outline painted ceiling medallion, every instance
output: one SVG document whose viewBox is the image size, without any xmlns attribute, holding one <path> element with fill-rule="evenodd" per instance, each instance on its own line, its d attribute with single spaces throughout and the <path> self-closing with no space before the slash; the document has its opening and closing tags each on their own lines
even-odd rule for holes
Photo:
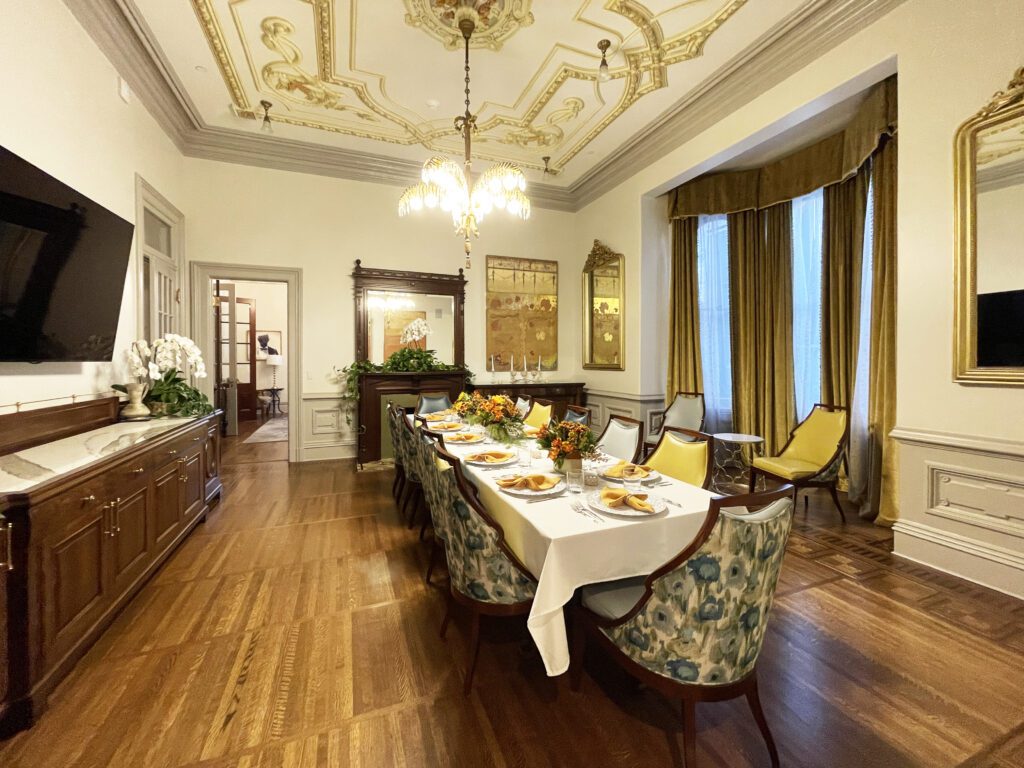
<svg viewBox="0 0 1024 768">
<path fill-rule="evenodd" d="M 459 17 L 467 14 L 475 23 L 475 31 L 471 43 L 472 47 L 499 50 L 505 40 L 521 28 L 531 25 L 534 19 L 530 9 L 533 0 L 405 0 L 407 11 L 405 18 L 409 25 L 420 28 L 443 43 L 451 51 L 463 46 L 463 38 L 458 25 Z"/>
</svg>

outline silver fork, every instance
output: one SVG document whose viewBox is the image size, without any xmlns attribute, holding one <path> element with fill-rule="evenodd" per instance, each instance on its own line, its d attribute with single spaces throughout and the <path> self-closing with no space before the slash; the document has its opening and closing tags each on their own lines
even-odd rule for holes
<svg viewBox="0 0 1024 768">
<path fill-rule="evenodd" d="M 589 519 L 596 524 L 600 524 L 604 521 L 591 511 L 585 508 L 583 504 L 576 500 L 570 502 L 573 509 L 582 516 Z"/>
</svg>

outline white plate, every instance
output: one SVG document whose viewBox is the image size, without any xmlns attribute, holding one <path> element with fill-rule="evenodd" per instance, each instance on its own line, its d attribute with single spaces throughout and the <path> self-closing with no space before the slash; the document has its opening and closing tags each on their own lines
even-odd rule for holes
<svg viewBox="0 0 1024 768">
<path fill-rule="evenodd" d="M 446 443 L 453 446 L 468 445 L 479 444 L 485 440 L 485 435 L 479 434 L 463 433 L 469 435 L 470 439 L 451 440 L 451 438 L 447 438 Z"/>
<path fill-rule="evenodd" d="M 474 466 L 489 467 L 498 467 L 507 465 L 516 462 L 518 458 L 517 454 L 512 454 L 508 459 L 497 462 L 475 461 L 464 459 L 466 463 Z"/>
<path fill-rule="evenodd" d="M 432 431 L 443 432 L 441 433 L 462 431 L 466 429 L 465 425 L 460 423 L 445 427 L 439 426 L 447 422 L 436 422 L 427 424 L 427 429 Z"/>
<path fill-rule="evenodd" d="M 659 496 L 649 494 L 647 500 L 655 509 L 654 513 L 649 513 L 626 506 L 610 508 L 603 504 L 600 499 L 600 491 L 592 491 L 586 496 L 589 507 L 595 511 L 614 516 L 630 518 L 650 518 L 667 511 L 667 503 Z"/>
<path fill-rule="evenodd" d="M 655 470 L 651 470 L 648 476 L 642 480 L 642 483 L 646 485 L 653 484 L 659 482 L 662 478 L 661 474 Z M 605 466 L 600 473 L 600 477 L 610 482 L 617 483 L 622 483 L 622 477 L 610 477 L 604 473 L 611 467 Z"/>
<path fill-rule="evenodd" d="M 543 491 L 534 491 L 526 489 L 511 489 L 503 488 L 499 486 L 498 490 L 511 496 L 527 499 L 536 499 L 559 495 L 567 488 L 566 483 L 563 479 L 559 479 L 558 483 L 553 488 Z M 504 474 L 495 479 L 497 480 L 512 476 L 511 474 Z"/>
</svg>

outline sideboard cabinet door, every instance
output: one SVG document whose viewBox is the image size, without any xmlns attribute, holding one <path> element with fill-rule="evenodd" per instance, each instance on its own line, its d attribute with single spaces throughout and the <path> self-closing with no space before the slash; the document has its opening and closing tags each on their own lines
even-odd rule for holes
<svg viewBox="0 0 1024 768">
<path fill-rule="evenodd" d="M 169 542 L 175 538 L 180 529 L 181 465 L 177 460 L 172 460 L 155 470 L 153 476 L 154 498 L 154 522 L 156 546 L 157 551 L 162 550 Z"/>
</svg>

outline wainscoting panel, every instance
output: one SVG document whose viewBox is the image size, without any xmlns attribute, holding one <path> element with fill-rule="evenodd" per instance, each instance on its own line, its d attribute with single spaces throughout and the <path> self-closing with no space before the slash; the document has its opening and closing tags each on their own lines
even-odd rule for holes
<svg viewBox="0 0 1024 768">
<path fill-rule="evenodd" d="M 893 529 L 896 554 L 963 577 L 1024 599 L 1024 443 L 976 437 L 898 428 L 893 433 L 900 446 L 900 517 Z"/>
<path fill-rule="evenodd" d="M 587 407 L 591 409 L 594 432 L 601 432 L 610 417 L 616 415 L 636 419 L 644 423 L 649 434 L 657 413 L 664 409 L 664 394 L 638 395 L 610 391 L 594 390 L 587 388 Z"/>
<path fill-rule="evenodd" d="M 347 458 L 353 457 L 356 451 L 355 426 L 355 415 L 350 403 L 342 399 L 335 393 L 302 393 L 302 416 L 303 431 L 300 438 L 299 461 L 312 461 Z M 350 414 L 353 422 L 351 426 L 346 422 L 346 414 Z"/>
</svg>

